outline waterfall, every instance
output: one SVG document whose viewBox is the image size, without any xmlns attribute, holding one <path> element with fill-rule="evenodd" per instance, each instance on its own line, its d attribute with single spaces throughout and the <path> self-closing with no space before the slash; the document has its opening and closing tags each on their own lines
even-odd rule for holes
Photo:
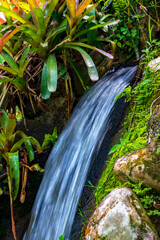
<svg viewBox="0 0 160 240">
<path fill-rule="evenodd" d="M 71 116 L 57 142 L 54 147 L 46 164 L 45 171 L 32 211 L 30 223 L 27 231 L 24 236 L 23 240 L 58 240 L 60 235 L 65 234 L 64 240 L 69 240 L 71 230 L 78 204 L 86 179 L 91 162 L 96 152 L 98 151 L 105 136 L 110 127 L 110 118 L 116 96 L 120 94 L 129 84 L 134 77 L 137 67 L 127 67 L 119 69 L 115 72 L 105 76 L 90 89 L 82 98 L 76 107 Z"/>
</svg>

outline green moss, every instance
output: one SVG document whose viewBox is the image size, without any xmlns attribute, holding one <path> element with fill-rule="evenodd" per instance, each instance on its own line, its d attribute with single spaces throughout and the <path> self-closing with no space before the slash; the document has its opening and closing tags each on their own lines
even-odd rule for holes
<svg viewBox="0 0 160 240">
<path fill-rule="evenodd" d="M 115 174 L 113 168 L 115 162 L 118 158 L 127 154 L 132 151 L 146 147 L 147 143 L 147 126 L 150 116 L 150 107 L 153 101 L 159 96 L 160 82 L 160 72 L 154 73 L 150 71 L 148 66 L 143 74 L 143 79 L 133 90 L 128 98 L 131 99 L 129 112 L 123 125 L 125 131 L 124 136 L 124 140 L 121 145 L 114 153 L 110 159 L 106 163 L 106 168 L 102 175 L 95 192 L 97 206 L 103 198 L 111 191 L 115 188 L 127 184 L 122 184 L 118 179 Z M 141 192 L 145 189 L 142 185 L 132 184 L 130 186 L 133 190 L 135 192 L 138 185 L 140 201 L 143 203 L 148 201 L 148 196 L 154 195 L 153 200 L 157 195 L 157 193 L 152 194 L 153 191 L 148 187 L 145 195 L 141 196 Z M 146 208 L 151 207 L 151 204 L 146 204 L 145 206 Z M 152 112 L 153 111 L 156 106 L 153 106 Z M 127 132 L 127 138 L 125 136 Z"/>
</svg>

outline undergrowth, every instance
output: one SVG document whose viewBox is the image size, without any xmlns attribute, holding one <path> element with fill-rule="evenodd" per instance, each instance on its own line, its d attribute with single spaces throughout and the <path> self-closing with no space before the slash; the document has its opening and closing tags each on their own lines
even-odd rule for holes
<svg viewBox="0 0 160 240">
<path fill-rule="evenodd" d="M 150 188 L 145 188 L 142 183 L 135 184 L 128 182 L 124 184 L 121 183 L 116 176 L 113 169 L 114 164 L 117 159 L 118 158 L 131 152 L 135 150 L 140 149 L 146 147 L 147 143 L 147 127 L 148 121 L 153 111 L 156 106 L 156 101 L 151 110 L 151 106 L 154 100 L 158 97 L 160 88 L 160 72 L 152 72 L 147 65 L 147 62 L 154 57 L 148 55 L 145 64 L 145 70 L 143 73 L 143 80 L 137 84 L 137 86 L 133 89 L 130 87 L 122 93 L 120 97 L 126 95 L 126 101 L 130 101 L 130 105 L 129 112 L 126 117 L 125 121 L 123 125 L 125 132 L 124 137 L 120 139 L 120 144 L 114 145 L 110 152 L 114 154 L 112 156 L 106 163 L 106 168 L 102 175 L 95 192 L 97 206 L 103 198 L 111 191 L 116 187 L 125 186 L 129 187 L 136 193 L 145 209 L 147 209 L 149 215 L 160 215 L 159 210 L 152 208 L 154 199 L 160 201 L 160 196 Z M 157 52 L 155 50 L 155 58 Z"/>
</svg>

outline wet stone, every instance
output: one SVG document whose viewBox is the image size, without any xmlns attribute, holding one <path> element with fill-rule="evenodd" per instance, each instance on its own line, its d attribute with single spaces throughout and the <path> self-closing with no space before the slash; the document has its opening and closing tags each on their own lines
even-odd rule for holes
<svg viewBox="0 0 160 240">
<path fill-rule="evenodd" d="M 143 240 L 158 240 L 159 238 L 154 227 L 151 222 L 146 213 L 135 194 L 128 188 L 124 187 L 120 187 L 115 189 L 109 194 L 104 198 L 93 214 L 86 228 L 85 233 L 85 240 L 138 240 L 136 239 Z"/>
</svg>

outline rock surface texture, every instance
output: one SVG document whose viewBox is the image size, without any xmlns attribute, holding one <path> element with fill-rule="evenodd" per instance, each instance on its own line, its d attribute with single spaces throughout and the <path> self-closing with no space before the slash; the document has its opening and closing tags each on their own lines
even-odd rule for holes
<svg viewBox="0 0 160 240">
<path fill-rule="evenodd" d="M 116 162 L 114 166 L 114 170 L 118 177 L 122 182 L 129 180 L 132 182 L 136 183 L 139 181 L 143 181 L 143 184 L 156 190 L 160 192 L 160 106 L 155 109 L 155 110 L 148 123 L 147 130 L 148 128 L 148 133 L 147 133 L 149 145 L 146 148 L 137 150 L 119 158 Z"/>
<path fill-rule="evenodd" d="M 138 181 L 143 181 L 143 184 L 154 189 L 158 191 L 160 191 L 160 160 L 159 156 L 155 153 L 148 147 L 146 147 L 146 148 L 134 151 L 118 159 L 115 164 L 114 169 L 114 170 L 118 177 L 122 182 L 130 181 L 136 183 L 140 182 Z"/>
<path fill-rule="evenodd" d="M 158 240 L 159 238 L 153 226 L 144 210 L 136 196 L 130 189 L 125 187 L 121 187 L 113 190 L 108 196 L 104 198 L 98 207 L 93 214 L 86 228 L 85 233 L 85 239 L 88 240 L 139 240 Z"/>
</svg>

